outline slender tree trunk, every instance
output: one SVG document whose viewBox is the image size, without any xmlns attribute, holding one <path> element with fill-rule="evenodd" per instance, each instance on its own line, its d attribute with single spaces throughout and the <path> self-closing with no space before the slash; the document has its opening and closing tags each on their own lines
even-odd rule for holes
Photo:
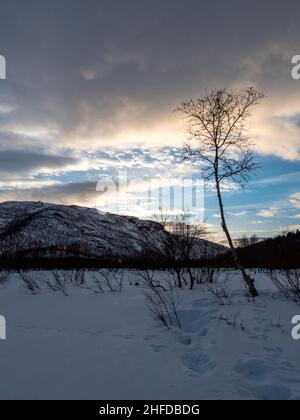
<svg viewBox="0 0 300 420">
<path fill-rule="evenodd" d="M 222 224 L 222 228 L 225 234 L 229 244 L 233 257 L 234 263 L 241 272 L 246 285 L 252 297 L 258 297 L 259 295 L 255 286 L 254 281 L 246 272 L 240 261 L 235 247 L 229 231 L 227 226 L 224 209 L 220 185 L 217 174 L 216 177 L 216 185 L 219 205 L 220 209 Z"/>
<path fill-rule="evenodd" d="M 190 290 L 193 290 L 195 282 L 195 280 L 193 275 L 192 270 L 190 266 L 190 262 L 186 263 L 188 264 L 187 267 L 187 271 L 189 275 L 190 281 Z"/>
<path fill-rule="evenodd" d="M 181 268 L 177 268 L 179 267 L 175 268 L 175 270 L 177 277 L 178 284 L 176 285 L 181 289 L 182 289 L 182 285 L 181 272 Z"/>
</svg>

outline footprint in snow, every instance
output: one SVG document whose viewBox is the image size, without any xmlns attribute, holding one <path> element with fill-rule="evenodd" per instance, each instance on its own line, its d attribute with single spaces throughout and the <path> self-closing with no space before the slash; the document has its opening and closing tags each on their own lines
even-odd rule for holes
<svg viewBox="0 0 300 420">
<path fill-rule="evenodd" d="M 268 385 L 259 385 L 249 389 L 254 399 L 258 400 L 271 401 L 283 401 L 290 400 L 292 397 L 292 393 L 290 389 L 284 386 L 278 385 L 266 384 Z"/>
<path fill-rule="evenodd" d="M 175 338 L 177 342 L 186 346 L 187 346 L 191 345 L 192 341 L 192 339 L 189 335 L 185 334 L 182 330 L 176 330 L 174 333 Z"/>
<path fill-rule="evenodd" d="M 258 359 L 251 359 L 253 360 L 244 361 L 240 361 L 234 368 L 235 372 L 240 374 L 249 379 L 253 379 L 258 380 L 262 379 L 269 374 L 274 370 L 274 367 L 266 362 Z"/>
<path fill-rule="evenodd" d="M 207 335 L 207 328 L 210 322 L 218 317 L 218 311 L 213 309 L 205 311 L 201 310 L 183 310 L 178 313 L 182 326 L 184 330 L 190 333 L 202 333 L 199 335 L 203 336 Z"/>
<path fill-rule="evenodd" d="M 189 369 L 192 373 L 197 374 L 205 374 L 210 372 L 215 369 L 216 365 L 216 364 L 207 354 L 199 352 L 193 351 L 195 352 L 189 352 L 185 354 L 182 358 L 183 363 L 187 369 Z"/>
</svg>

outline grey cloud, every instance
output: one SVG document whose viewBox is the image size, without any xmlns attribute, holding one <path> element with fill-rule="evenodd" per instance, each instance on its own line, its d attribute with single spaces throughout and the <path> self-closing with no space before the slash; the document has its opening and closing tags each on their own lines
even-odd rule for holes
<svg viewBox="0 0 300 420">
<path fill-rule="evenodd" d="M 14 150 L 0 150 L 0 173 L 5 175 L 16 174 L 26 174 L 34 172 L 38 172 L 39 170 L 52 169 L 61 169 L 70 165 L 74 165 L 78 162 L 76 158 L 58 156 L 54 155 L 48 155 L 39 153 Z"/>
<path fill-rule="evenodd" d="M 11 192 L 5 192 L 0 195 L 0 201 L 6 201 L 22 200 L 25 201 L 38 201 L 51 202 L 61 204 L 72 205 L 76 204 L 90 206 L 96 205 L 97 192 L 96 191 L 96 182 L 88 182 L 75 183 L 71 183 L 63 185 L 46 186 L 42 188 L 22 189 L 16 189 Z"/>
<path fill-rule="evenodd" d="M 18 106 L 15 115 L 19 122 L 47 124 L 54 123 L 59 125 L 61 134 L 74 133 L 81 125 L 86 125 L 85 135 L 97 126 L 104 137 L 127 123 L 139 125 L 140 121 L 152 122 L 159 120 L 161 112 L 170 113 L 179 100 L 194 94 L 196 88 L 200 90 L 216 83 L 229 84 L 244 73 L 244 60 L 276 43 L 287 44 L 296 48 L 298 40 L 298 20 L 300 5 L 297 1 L 262 1 L 243 2 L 236 0 L 221 1 L 177 0 L 129 0 L 62 0 L 58 2 L 51 0 L 13 0 L 9 2 L 1 0 L 0 32 L 1 47 L 8 63 L 8 82 L 1 87 L 2 93 Z M 130 108 L 124 98 L 128 98 L 140 108 L 146 106 L 138 112 Z M 261 64 L 268 68 L 273 60 L 272 56 L 268 62 Z M 82 78 L 83 72 L 87 72 L 93 77 Z"/>
</svg>

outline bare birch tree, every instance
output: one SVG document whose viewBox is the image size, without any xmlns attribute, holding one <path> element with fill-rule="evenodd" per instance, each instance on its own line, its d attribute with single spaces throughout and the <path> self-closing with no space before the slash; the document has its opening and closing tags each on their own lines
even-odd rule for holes
<svg viewBox="0 0 300 420">
<path fill-rule="evenodd" d="M 191 291 L 196 283 L 196 278 L 193 273 L 192 266 L 193 261 L 197 259 L 197 250 L 200 245 L 200 240 L 207 236 L 207 228 L 205 225 L 193 222 L 191 215 L 186 211 L 179 215 L 172 217 L 162 214 L 154 219 L 163 226 L 166 236 L 165 246 L 162 251 L 164 257 L 168 262 L 176 274 L 178 287 L 182 289 L 184 281 L 187 285 L 187 281 L 183 278 L 183 272 L 187 272 L 189 279 L 189 284 Z"/>
<path fill-rule="evenodd" d="M 177 109 L 187 118 L 189 130 L 189 139 L 185 147 L 185 158 L 196 164 L 200 165 L 205 180 L 209 181 L 213 180 L 215 184 L 220 212 L 222 226 L 232 253 L 235 265 L 241 272 L 247 288 L 253 297 L 258 296 L 254 281 L 246 272 L 240 261 L 226 221 L 222 190 L 222 185 L 227 181 L 232 181 L 244 187 L 249 179 L 250 175 L 258 166 L 254 159 L 251 142 L 247 134 L 246 121 L 251 115 L 251 108 L 258 104 L 266 96 L 251 86 L 242 94 L 236 93 L 227 89 L 218 90 L 207 92 L 200 98 L 183 103 Z"/>
</svg>

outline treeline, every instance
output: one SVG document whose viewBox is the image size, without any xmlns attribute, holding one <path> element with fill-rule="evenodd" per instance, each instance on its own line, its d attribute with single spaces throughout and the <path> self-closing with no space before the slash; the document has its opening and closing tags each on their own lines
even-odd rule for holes
<svg viewBox="0 0 300 420">
<path fill-rule="evenodd" d="M 82 241 L 60 247 L 56 245 L 49 248 L 38 247 L 36 243 L 31 249 L 19 249 L 19 246 L 7 247 L 7 242 L 0 244 L 2 251 L 0 257 L 0 269 L 6 270 L 33 269 L 51 270 L 56 269 L 88 269 L 111 268 L 143 269 L 164 269 L 173 268 L 177 273 L 184 267 L 234 268 L 231 252 L 212 258 L 194 258 L 186 250 L 190 248 L 178 243 L 178 237 L 170 236 L 170 240 L 167 244 L 165 249 L 149 249 L 145 252 L 134 257 L 118 258 L 108 253 L 102 257 L 94 256 Z M 238 255 L 245 268 L 292 269 L 300 268 L 300 230 L 243 247 L 238 248 Z"/>
<path fill-rule="evenodd" d="M 30 256 L 24 257 L 20 255 L 16 258 L 6 258 L 0 257 L 0 270 L 46 270 L 63 270 L 84 269 L 89 270 L 117 268 L 118 269 L 139 269 L 143 270 L 152 269 L 166 269 L 168 265 L 163 262 L 153 261 L 141 258 L 133 258 L 124 260 L 105 258 L 97 258 L 77 256 L 71 257 L 57 257 L 53 258 L 45 257 L 38 257 Z"/>
<path fill-rule="evenodd" d="M 293 269 L 300 268 L 300 231 L 296 231 L 265 240 L 261 242 L 255 243 L 245 247 L 238 248 L 238 255 L 243 265 L 247 268 L 287 269 Z M 233 267 L 232 255 L 229 253 L 204 262 L 207 265 L 218 267 Z"/>
<path fill-rule="evenodd" d="M 187 262 L 183 260 L 173 259 L 161 253 L 148 252 L 134 257 L 118 258 L 109 254 L 101 257 L 93 256 L 79 252 L 78 254 L 68 255 L 62 252 L 47 252 L 36 250 L 25 250 L 0 256 L 0 270 L 18 270 L 22 269 L 29 270 L 62 270 L 85 269 L 89 270 L 98 269 L 126 269 L 149 270 L 161 270 L 174 269 L 178 272 L 185 267 L 202 267 L 207 265 L 202 259 L 191 259 Z"/>
</svg>

